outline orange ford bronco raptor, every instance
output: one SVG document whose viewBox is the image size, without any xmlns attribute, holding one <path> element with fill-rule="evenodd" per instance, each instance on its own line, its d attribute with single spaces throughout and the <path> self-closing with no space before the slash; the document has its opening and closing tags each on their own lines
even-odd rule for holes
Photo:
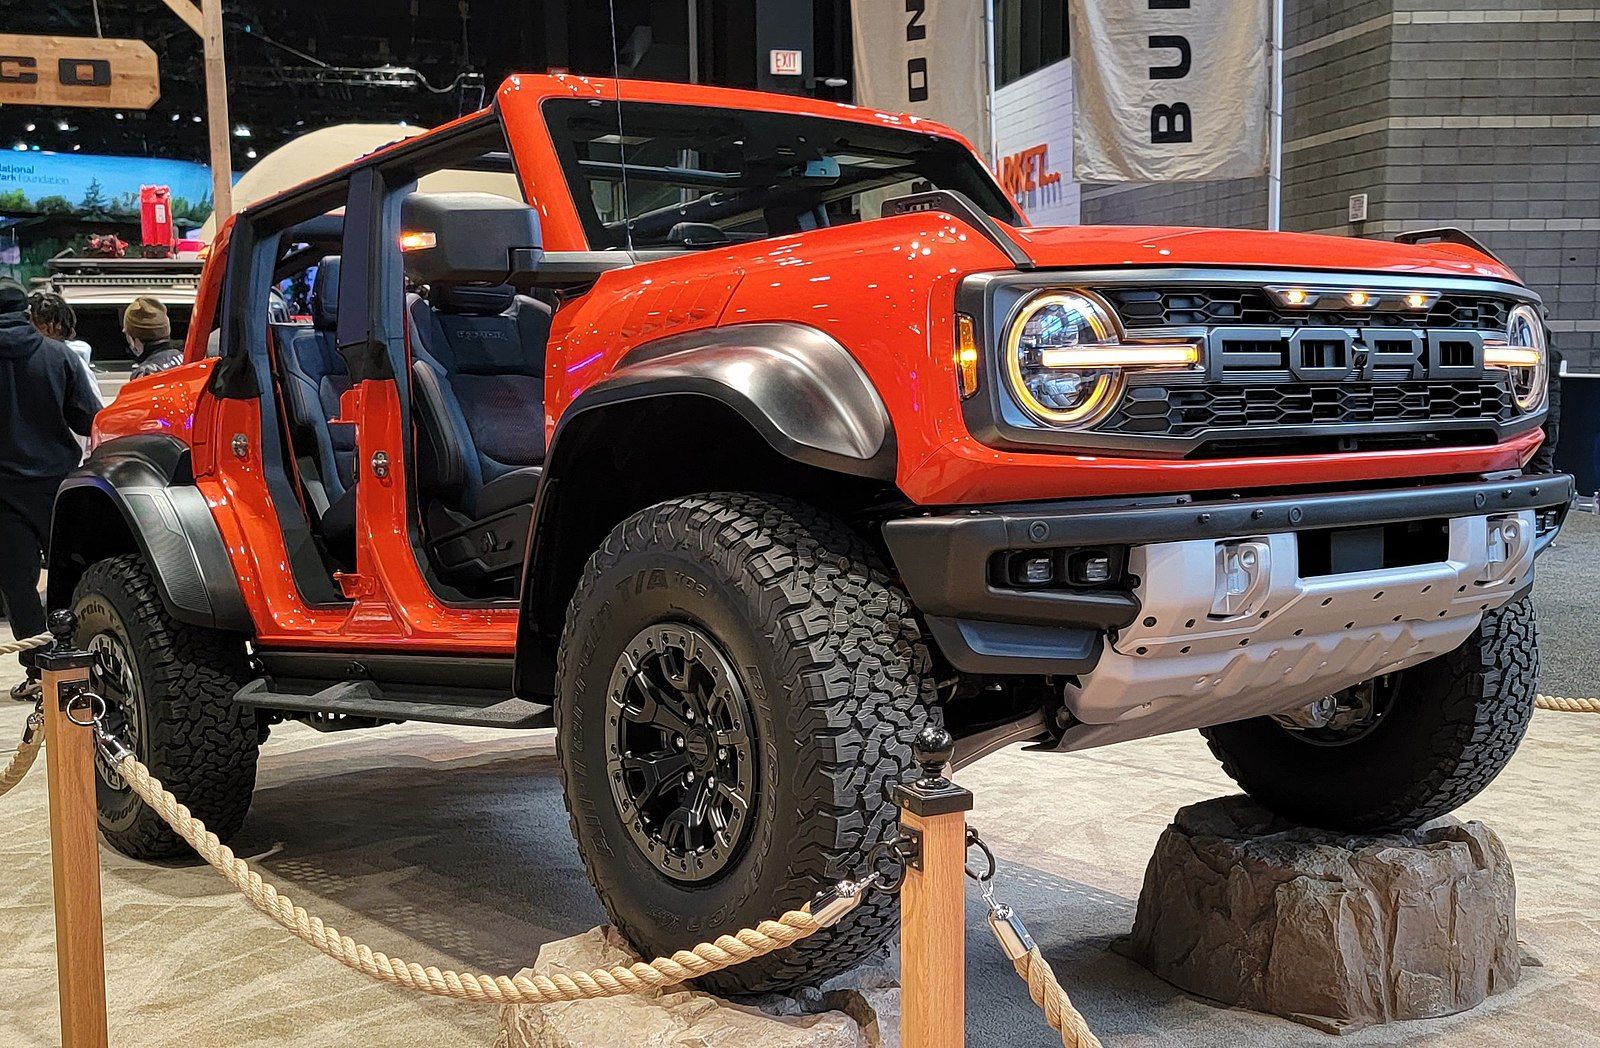
<svg viewBox="0 0 1600 1048">
<path fill-rule="evenodd" d="M 1234 230 L 1030 227 L 965 140 L 933 122 L 836 104 L 682 85 L 529 75 L 508 80 L 491 107 L 247 208 L 220 231 L 204 271 L 183 367 L 130 383 L 99 419 L 92 456 L 59 493 L 49 567 L 52 606 L 74 606 L 115 720 L 143 760 L 224 838 L 246 817 L 261 740 L 285 718 L 332 730 L 406 721 L 555 729 L 572 831 L 606 910 L 645 955 L 667 952 L 793 906 L 863 866 L 896 817 L 883 788 L 913 771 L 909 740 L 930 719 L 943 720 L 964 764 L 1013 741 L 1058 752 L 1198 728 L 1245 791 L 1285 816 L 1355 831 L 1413 825 L 1458 807 L 1500 772 L 1526 730 L 1536 687 L 1533 564 L 1567 512 L 1570 477 L 1532 474 L 1548 383 L 1539 299 L 1488 253 L 1453 230 L 1388 242 Z M 762 991 L 827 976 L 874 952 L 893 928 L 893 900 L 874 898 L 828 935 L 705 980 L 719 991 Z M 136 858 L 172 855 L 181 843 L 111 775 L 102 773 L 99 816 L 108 842 Z"/>
</svg>

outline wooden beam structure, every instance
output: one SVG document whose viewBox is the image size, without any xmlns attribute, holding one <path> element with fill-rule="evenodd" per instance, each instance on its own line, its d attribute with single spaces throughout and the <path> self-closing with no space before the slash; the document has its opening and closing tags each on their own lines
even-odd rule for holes
<svg viewBox="0 0 1600 1048">
<path fill-rule="evenodd" d="M 228 107 L 222 0 L 163 0 L 166 6 L 201 38 L 203 47 L 210 163 L 213 188 L 214 226 L 219 229 L 232 212 L 231 126 Z"/>
</svg>

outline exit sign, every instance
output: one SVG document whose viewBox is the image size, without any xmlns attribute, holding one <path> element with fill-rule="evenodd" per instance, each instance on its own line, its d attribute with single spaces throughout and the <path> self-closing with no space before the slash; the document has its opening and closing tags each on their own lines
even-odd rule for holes
<svg viewBox="0 0 1600 1048">
<path fill-rule="evenodd" d="M 803 52 L 799 50 L 774 49 L 770 51 L 770 71 L 773 76 L 802 76 L 802 62 Z"/>
</svg>

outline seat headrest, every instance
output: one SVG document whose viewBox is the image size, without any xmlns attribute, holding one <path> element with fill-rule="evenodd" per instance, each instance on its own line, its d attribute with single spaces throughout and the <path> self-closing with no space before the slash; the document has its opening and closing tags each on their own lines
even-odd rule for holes
<svg viewBox="0 0 1600 1048">
<path fill-rule="evenodd" d="M 321 259 L 317 266 L 309 299 L 313 326 L 320 330 L 332 330 L 337 324 L 340 256 L 330 255 Z"/>
<path fill-rule="evenodd" d="M 515 288 L 508 284 L 492 285 L 456 284 L 436 286 L 430 290 L 429 303 L 440 313 L 454 315 L 481 316 L 493 316 L 503 313 L 511 307 L 515 299 Z"/>
</svg>

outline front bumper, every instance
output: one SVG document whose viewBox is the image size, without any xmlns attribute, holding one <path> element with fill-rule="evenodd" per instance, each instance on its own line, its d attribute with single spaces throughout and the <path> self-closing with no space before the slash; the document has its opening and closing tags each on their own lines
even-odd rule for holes
<svg viewBox="0 0 1600 1048">
<path fill-rule="evenodd" d="M 883 528 L 894 563 L 944 656 L 961 672 L 998 675 L 1041 674 L 1077 677 L 1065 700 L 1091 744 L 1272 712 L 1451 650 L 1475 629 L 1483 612 L 1504 604 L 1531 585 L 1533 558 L 1553 537 L 1573 497 L 1571 477 L 1551 475 L 1412 488 L 1204 502 L 1173 500 L 1038 504 L 952 512 L 890 521 Z M 1422 562 L 1339 573 L 1301 573 L 1302 534 L 1437 520 L 1443 528 L 1439 556 Z M 995 557 L 1021 551 L 1111 546 L 1126 551 L 1126 582 L 1121 588 L 1040 590 L 1011 587 L 993 576 Z M 1218 615 L 1219 549 L 1247 541 L 1262 561 L 1247 610 L 1234 606 Z M 1520 541 L 1492 543 L 1505 521 Z M 1119 732 L 1112 726 L 1155 717 Z"/>
</svg>

